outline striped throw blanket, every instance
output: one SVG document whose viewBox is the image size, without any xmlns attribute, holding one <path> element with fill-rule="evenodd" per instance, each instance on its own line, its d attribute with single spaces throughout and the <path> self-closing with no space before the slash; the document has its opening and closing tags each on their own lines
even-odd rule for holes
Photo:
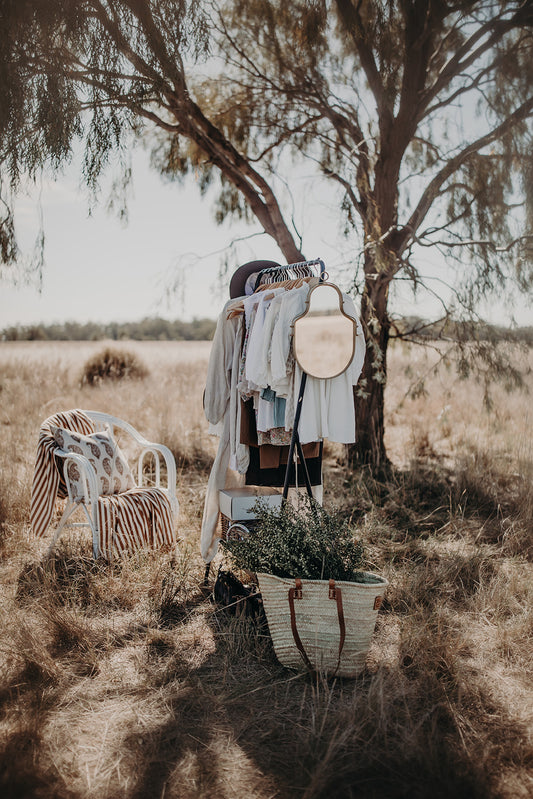
<svg viewBox="0 0 533 799">
<path fill-rule="evenodd" d="M 99 496 L 98 503 L 99 551 L 102 556 L 111 557 L 141 548 L 157 548 L 170 547 L 175 541 L 171 504 L 164 492 L 156 488 L 135 487 L 119 494 Z M 95 433 L 95 424 L 82 410 L 72 410 L 55 414 L 44 421 L 40 429 L 32 487 L 30 514 L 32 528 L 36 536 L 41 537 L 45 535 L 52 519 L 57 498 L 64 498 L 68 495 L 62 472 L 56 464 L 55 451 L 58 446 L 52 434 L 52 427 L 61 427 L 85 435 Z"/>
</svg>

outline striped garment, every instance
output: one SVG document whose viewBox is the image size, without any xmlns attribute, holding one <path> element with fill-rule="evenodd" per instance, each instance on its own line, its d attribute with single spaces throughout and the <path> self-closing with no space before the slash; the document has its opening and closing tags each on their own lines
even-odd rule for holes
<svg viewBox="0 0 533 799">
<path fill-rule="evenodd" d="M 157 488 L 136 487 L 122 493 L 98 497 L 99 552 L 104 557 L 118 556 L 141 548 L 154 548 L 171 547 L 175 541 L 173 518 L 170 501 L 164 492 Z M 73 410 L 56 414 L 45 420 L 40 429 L 32 488 L 30 515 L 31 524 L 35 535 L 40 538 L 46 534 L 53 516 L 57 497 L 64 498 L 68 495 L 62 472 L 57 466 L 54 453 L 58 446 L 51 432 L 52 427 L 61 427 L 87 436 L 95 432 L 95 424 L 83 411 Z"/>
</svg>

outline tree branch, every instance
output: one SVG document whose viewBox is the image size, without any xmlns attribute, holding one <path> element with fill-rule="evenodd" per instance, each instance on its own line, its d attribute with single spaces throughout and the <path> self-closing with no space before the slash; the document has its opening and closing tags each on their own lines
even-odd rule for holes
<svg viewBox="0 0 533 799">
<path fill-rule="evenodd" d="M 509 19 L 505 20 L 499 16 L 495 19 L 491 19 L 474 31 L 471 35 L 457 50 L 440 71 L 433 84 L 424 93 L 421 98 L 421 107 L 427 107 L 429 103 L 456 76 L 467 69 L 492 47 L 503 38 L 507 32 L 520 25 L 531 24 L 531 12 L 527 7 L 530 3 L 523 3 L 522 7 L 518 9 Z M 477 42 L 481 43 L 476 48 Z"/>
<path fill-rule="evenodd" d="M 424 191 L 418 204 L 408 222 L 401 230 L 400 237 L 396 240 L 397 252 L 402 253 L 410 237 L 417 231 L 444 183 L 474 154 L 493 142 L 498 140 L 520 123 L 529 117 L 533 110 L 533 98 L 532 96 L 501 123 L 498 127 L 471 143 L 448 161 L 440 171 L 430 182 Z"/>
<path fill-rule="evenodd" d="M 392 125 L 393 115 L 392 110 L 386 101 L 385 89 L 371 49 L 367 43 L 367 36 L 358 8 L 354 6 L 351 0 L 335 0 L 339 15 L 346 31 L 353 41 L 371 90 L 374 96 L 380 119 L 384 125 L 388 126 Z"/>
</svg>

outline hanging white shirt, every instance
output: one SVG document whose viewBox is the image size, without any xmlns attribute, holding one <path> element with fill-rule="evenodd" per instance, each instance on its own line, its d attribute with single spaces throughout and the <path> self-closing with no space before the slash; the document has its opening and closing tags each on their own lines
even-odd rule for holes
<svg viewBox="0 0 533 799">
<path fill-rule="evenodd" d="M 282 299 L 276 321 L 272 331 L 271 344 L 271 356 L 270 361 L 272 382 L 270 387 L 280 396 L 287 396 L 290 384 L 290 376 L 292 364 L 289 360 L 292 338 L 292 326 L 294 319 L 304 311 L 307 297 L 309 293 L 309 287 L 307 283 L 298 288 L 287 291 Z"/>
</svg>

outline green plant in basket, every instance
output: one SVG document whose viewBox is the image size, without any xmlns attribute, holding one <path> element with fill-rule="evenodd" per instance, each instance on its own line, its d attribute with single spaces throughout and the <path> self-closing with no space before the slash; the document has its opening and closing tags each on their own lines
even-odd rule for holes
<svg viewBox="0 0 533 799">
<path fill-rule="evenodd" d="M 329 511 L 308 497 L 304 497 L 296 508 L 291 502 L 283 502 L 280 508 L 273 508 L 258 500 L 254 507 L 257 520 L 252 533 L 244 539 L 226 541 L 224 545 L 236 567 L 253 572 L 262 572 L 282 577 L 299 577 L 304 579 L 319 580 L 333 578 L 337 580 L 364 580 L 364 574 L 359 571 L 365 567 L 363 546 L 355 540 L 351 529 L 338 511 Z"/>
</svg>

